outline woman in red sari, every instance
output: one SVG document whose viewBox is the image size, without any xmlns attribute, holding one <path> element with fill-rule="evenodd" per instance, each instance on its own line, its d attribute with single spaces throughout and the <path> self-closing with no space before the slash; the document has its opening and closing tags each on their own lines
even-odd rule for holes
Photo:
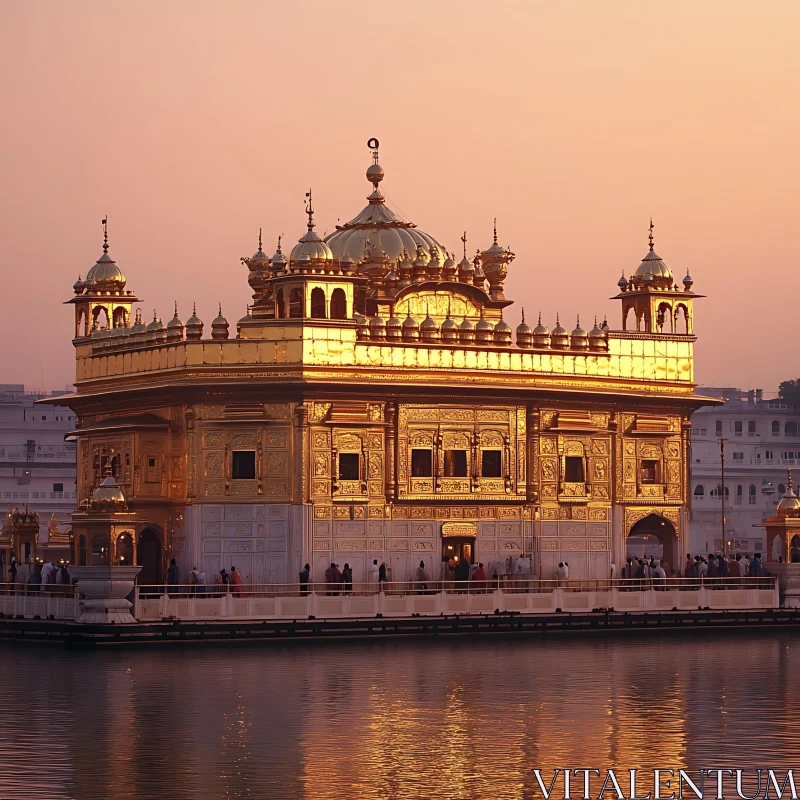
<svg viewBox="0 0 800 800">
<path fill-rule="evenodd" d="M 236 595 L 242 595 L 242 582 L 241 577 L 235 566 L 232 566 L 231 569 L 230 581 L 231 587 L 231 592 Z"/>
</svg>

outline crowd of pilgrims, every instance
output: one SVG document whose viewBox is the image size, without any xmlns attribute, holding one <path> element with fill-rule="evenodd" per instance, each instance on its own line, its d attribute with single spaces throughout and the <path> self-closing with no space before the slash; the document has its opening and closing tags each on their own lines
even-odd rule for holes
<svg viewBox="0 0 800 800">
<path fill-rule="evenodd" d="M 674 571 L 666 561 L 646 556 L 640 560 L 629 556 L 619 575 L 617 575 L 615 565 L 612 564 L 612 578 L 630 579 L 654 582 L 668 578 L 681 578 L 694 581 L 727 578 L 761 577 L 765 575 L 761 560 L 761 553 L 755 553 L 752 559 L 748 556 L 740 553 L 729 556 L 709 553 L 708 556 L 687 554 L 682 573 L 680 568 Z"/>
</svg>

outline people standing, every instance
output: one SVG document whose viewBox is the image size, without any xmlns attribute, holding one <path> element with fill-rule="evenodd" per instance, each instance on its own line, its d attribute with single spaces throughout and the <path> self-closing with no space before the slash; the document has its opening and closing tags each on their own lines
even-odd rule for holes
<svg viewBox="0 0 800 800">
<path fill-rule="evenodd" d="M 455 577 L 457 589 L 461 591 L 465 590 L 467 587 L 469 576 L 469 569 L 470 567 L 469 562 L 463 558 L 458 561 L 455 570 Z"/>
<path fill-rule="evenodd" d="M 193 567 L 189 574 L 188 578 L 189 590 L 189 596 L 192 597 L 195 595 L 197 583 L 197 567 Z"/>
<path fill-rule="evenodd" d="M 387 568 L 385 562 L 381 562 L 378 575 L 378 580 L 380 591 L 386 591 L 387 575 Z"/>
<path fill-rule="evenodd" d="M 62 585 L 64 594 L 68 594 L 71 586 L 71 577 L 65 562 L 61 567 L 58 574 L 58 583 Z"/>
<path fill-rule="evenodd" d="M 353 581 L 352 570 L 348 563 L 345 564 L 341 572 L 341 579 L 343 586 L 344 594 L 352 593 L 353 586 L 352 581 Z"/>
<path fill-rule="evenodd" d="M 755 553 L 750 565 L 750 576 L 756 578 L 760 577 L 762 570 L 761 557 L 761 553 Z"/>
<path fill-rule="evenodd" d="M 16 558 L 12 557 L 9 569 L 9 574 L 8 581 L 11 586 L 12 593 L 16 592 L 17 573 L 18 571 L 17 567 Z"/>
<path fill-rule="evenodd" d="M 33 592 L 38 592 L 40 589 L 42 581 L 42 565 L 36 561 L 28 579 L 29 590 Z"/>
<path fill-rule="evenodd" d="M 303 594 L 308 594 L 308 586 L 310 578 L 310 566 L 307 562 L 299 573 L 300 593 Z"/>
<path fill-rule="evenodd" d="M 559 562 L 556 570 L 557 584 L 559 588 L 564 586 L 568 577 L 568 569 L 563 562 Z"/>
<path fill-rule="evenodd" d="M 172 558 L 167 573 L 167 594 L 177 593 L 177 589 L 175 589 L 171 592 L 169 587 L 178 587 L 179 574 L 175 558 Z"/>
<path fill-rule="evenodd" d="M 206 592 L 206 588 L 207 578 L 205 571 L 201 569 L 197 575 L 197 596 L 205 596 Z"/>
<path fill-rule="evenodd" d="M 660 560 L 654 560 L 652 570 L 652 581 L 656 590 L 665 590 L 665 586 L 666 572 L 660 562 Z"/>
<path fill-rule="evenodd" d="M 377 560 L 375 558 L 369 568 L 368 577 L 370 587 L 370 591 L 377 591 L 380 589 L 379 584 L 379 572 L 380 572 Z"/>
<path fill-rule="evenodd" d="M 474 583 L 478 591 L 483 592 L 486 586 L 486 575 L 483 563 L 481 561 L 478 565 L 473 577 Z"/>
<path fill-rule="evenodd" d="M 419 566 L 416 571 L 415 576 L 415 587 L 418 594 L 427 593 L 429 578 L 425 569 L 424 561 L 420 561 Z"/>
<path fill-rule="evenodd" d="M 242 595 L 242 582 L 241 577 L 235 566 L 232 566 L 231 569 L 230 582 L 232 587 L 231 592 L 237 595 Z"/>
</svg>

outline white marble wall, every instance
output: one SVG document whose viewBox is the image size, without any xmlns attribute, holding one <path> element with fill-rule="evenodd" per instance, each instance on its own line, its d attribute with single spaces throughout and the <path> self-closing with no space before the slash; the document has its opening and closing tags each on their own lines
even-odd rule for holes
<svg viewBox="0 0 800 800">
<path fill-rule="evenodd" d="M 241 573 L 243 583 L 295 583 L 300 569 L 307 522 L 310 518 L 309 507 L 285 504 L 199 504 L 187 507 L 184 519 L 183 553 L 177 553 L 182 579 L 194 565 L 205 570 L 209 583 L 220 569 L 225 568 L 229 573 L 233 565 Z"/>
</svg>

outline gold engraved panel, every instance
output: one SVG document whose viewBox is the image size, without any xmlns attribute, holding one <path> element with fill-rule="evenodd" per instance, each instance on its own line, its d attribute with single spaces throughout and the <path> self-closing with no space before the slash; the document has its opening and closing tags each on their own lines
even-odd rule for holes
<svg viewBox="0 0 800 800">
<path fill-rule="evenodd" d="M 204 433 L 203 439 L 204 447 L 207 448 L 214 448 L 222 446 L 222 433 L 219 431 L 208 431 Z"/>
</svg>

